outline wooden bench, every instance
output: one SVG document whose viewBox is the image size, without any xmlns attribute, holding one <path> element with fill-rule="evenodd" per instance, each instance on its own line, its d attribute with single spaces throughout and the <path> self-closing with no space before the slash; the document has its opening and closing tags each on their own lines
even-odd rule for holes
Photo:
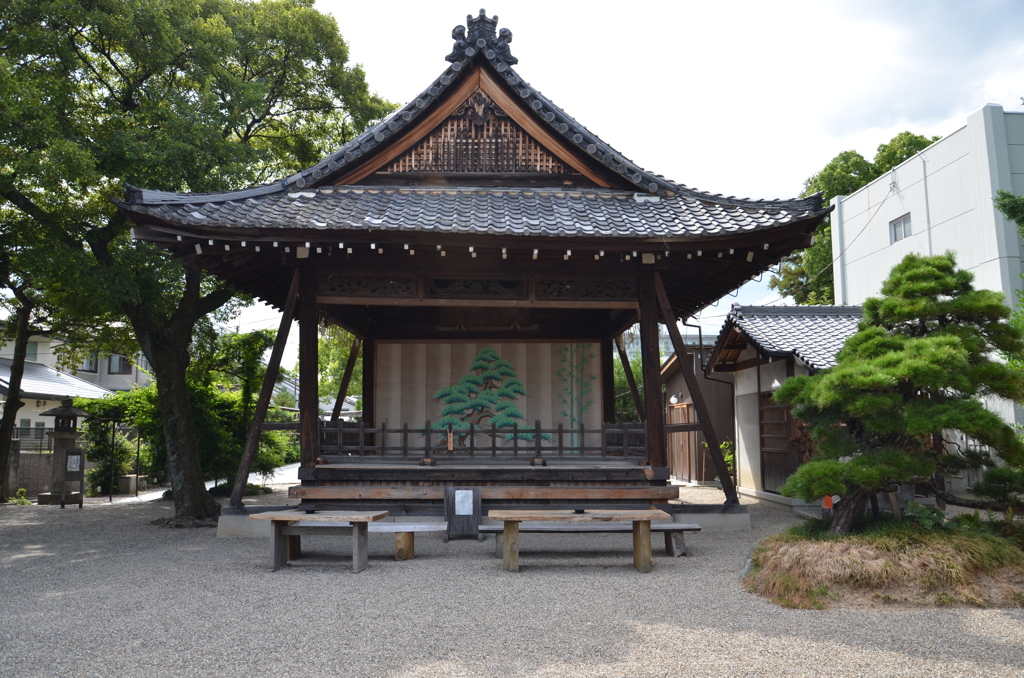
<svg viewBox="0 0 1024 678">
<path fill-rule="evenodd" d="M 583 524 L 623 522 L 628 520 L 633 537 L 633 561 L 635 569 L 643 573 L 651 572 L 653 566 L 651 552 L 651 521 L 668 519 L 670 515 L 658 509 L 630 510 L 581 510 L 564 511 L 554 510 L 495 510 L 488 513 L 490 519 L 503 521 L 502 536 L 502 551 L 503 569 L 514 572 L 519 570 L 518 546 L 519 542 L 520 523 L 527 522 L 567 523 L 572 526 L 563 526 L 563 532 L 579 532 L 588 531 L 578 529 L 577 525 Z"/>
<path fill-rule="evenodd" d="M 295 560 L 301 557 L 301 535 L 323 534 L 352 536 L 352 570 L 355 574 L 365 569 L 368 563 L 367 544 L 368 523 L 378 521 L 388 516 L 388 511 L 355 512 L 351 511 L 326 511 L 311 513 L 295 510 L 273 511 L 250 514 L 250 518 L 255 519 L 272 521 L 271 541 L 271 570 L 276 571 L 290 560 Z"/>
<path fill-rule="evenodd" d="M 632 523 L 620 522 L 594 523 L 558 523 L 533 522 L 519 525 L 519 533 L 631 533 L 633 528 Z M 701 532 L 700 525 L 666 522 L 651 522 L 650 529 L 652 533 L 663 533 L 665 540 L 665 553 L 671 557 L 688 556 L 684 536 L 686 532 Z M 495 555 L 500 558 L 503 554 L 503 524 L 486 524 L 479 527 L 481 534 L 495 534 Z"/>
</svg>

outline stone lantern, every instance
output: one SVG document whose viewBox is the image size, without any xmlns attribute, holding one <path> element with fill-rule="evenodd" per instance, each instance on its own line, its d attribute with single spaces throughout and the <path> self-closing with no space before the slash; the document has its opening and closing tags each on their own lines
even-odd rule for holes
<svg viewBox="0 0 1024 678">
<path fill-rule="evenodd" d="M 75 503 L 82 507 L 84 498 L 84 452 L 75 446 L 76 441 L 85 433 L 77 429 L 77 419 L 89 416 L 86 412 L 72 406 L 73 399 L 67 397 L 61 401 L 61 406 L 42 412 L 40 416 L 51 416 L 55 418 L 53 430 L 48 433 L 53 442 L 53 460 L 49 485 L 50 491 L 39 495 L 38 504 L 55 504 L 59 502 L 63 508 L 66 500 Z M 72 484 L 69 489 L 68 483 L 78 483 L 77 491 Z"/>
</svg>

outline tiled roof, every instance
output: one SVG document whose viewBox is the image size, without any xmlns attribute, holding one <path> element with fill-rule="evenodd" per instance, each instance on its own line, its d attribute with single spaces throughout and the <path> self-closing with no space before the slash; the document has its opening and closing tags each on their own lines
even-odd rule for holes
<svg viewBox="0 0 1024 678">
<path fill-rule="evenodd" d="M 68 396 L 77 397 L 98 398 L 110 395 L 111 391 L 74 376 L 59 372 L 41 363 L 25 362 L 21 386 L 23 397 L 44 397 L 48 399 L 58 399 Z M 0 359 L 0 393 L 7 395 L 10 379 L 11 359 Z"/>
<path fill-rule="evenodd" d="M 858 306 L 749 306 L 733 305 L 726 322 L 726 329 L 731 323 L 737 328 L 756 346 L 761 354 L 774 357 L 795 356 L 813 370 L 821 370 L 835 365 L 835 357 L 848 337 L 855 333 L 862 316 L 862 308 Z"/>
<path fill-rule="evenodd" d="M 602 165 L 642 193 L 676 197 L 683 209 L 697 208 L 691 218 L 699 224 L 710 223 L 712 228 L 736 216 L 743 219 L 749 209 L 754 214 L 781 211 L 785 222 L 787 215 L 823 213 L 821 195 L 791 200 L 749 200 L 697 191 L 642 169 L 596 136 L 522 79 L 511 67 L 519 61 L 508 50 L 513 35 L 506 27 L 496 32 L 497 17 L 488 18 L 482 9 L 477 17 L 467 16 L 467 27 L 458 26 L 453 32 L 454 49 L 446 58 L 451 64 L 422 94 L 315 165 L 274 183 L 235 191 L 201 194 L 158 191 L 128 186 L 125 200 L 131 205 L 198 205 L 208 203 L 225 203 L 274 196 L 281 201 L 288 201 L 287 195 L 297 191 L 331 183 L 331 178 L 339 176 L 419 122 L 439 99 L 460 80 L 460 74 L 468 72 L 474 59 L 482 59 L 521 98 L 523 103 L 549 131 L 569 147 L 574 147 L 593 162 Z M 709 222 L 698 205 L 725 212 L 727 216 L 716 215 Z M 296 225 L 317 228 L 308 221 Z M 422 224 L 404 225 L 417 230 Z M 472 198 L 462 198 L 465 207 Z M 324 221 L 321 213 L 313 221 Z M 638 211 L 630 207 L 627 212 Z"/>
<path fill-rule="evenodd" d="M 296 228 L 325 231 L 366 231 L 576 237 L 623 237 L 690 238 L 748 233 L 814 217 L 815 213 L 807 209 L 787 209 L 776 206 L 740 207 L 710 203 L 687 196 L 659 197 L 605 189 L 532 189 L 372 188 L 357 186 L 337 186 L 276 193 L 241 199 L 178 204 L 122 205 L 125 210 L 175 224 L 204 228 Z"/>
</svg>

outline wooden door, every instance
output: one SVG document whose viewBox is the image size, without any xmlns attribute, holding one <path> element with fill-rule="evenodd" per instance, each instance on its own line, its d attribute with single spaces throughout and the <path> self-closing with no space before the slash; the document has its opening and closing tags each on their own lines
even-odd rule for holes
<svg viewBox="0 0 1024 678">
<path fill-rule="evenodd" d="M 779 489 L 800 464 L 799 450 L 793 439 L 792 416 L 788 406 L 775 402 L 772 392 L 762 392 L 759 401 L 760 442 L 762 485 L 764 491 L 778 493 Z"/>
<path fill-rule="evenodd" d="M 669 434 L 669 442 L 668 459 L 671 475 L 681 480 L 689 482 L 700 480 L 697 476 L 695 442 L 697 435 L 693 432 L 678 432 Z M 669 406 L 668 414 L 669 424 L 689 423 L 694 420 L 693 407 L 691 403 L 680 403 Z"/>
</svg>

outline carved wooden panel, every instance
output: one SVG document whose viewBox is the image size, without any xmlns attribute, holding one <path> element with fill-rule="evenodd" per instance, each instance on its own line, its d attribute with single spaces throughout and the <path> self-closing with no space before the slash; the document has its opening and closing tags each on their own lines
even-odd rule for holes
<svg viewBox="0 0 1024 678">
<path fill-rule="evenodd" d="M 517 124 L 482 90 L 477 89 L 469 97 L 466 102 L 419 143 L 381 170 L 386 173 L 486 173 L 565 174 L 573 171 L 538 143 Z"/>
<path fill-rule="evenodd" d="M 525 299 L 527 295 L 527 285 L 524 279 L 446 279 L 436 278 L 429 281 L 428 296 L 432 298 L 475 299 Z"/>
<path fill-rule="evenodd" d="M 322 277 L 319 281 L 319 294 L 326 296 L 361 297 L 415 298 L 417 293 L 417 282 L 415 277 L 401 277 L 347 276 L 331 275 Z"/>
<path fill-rule="evenodd" d="M 538 300 L 569 300 L 596 301 L 632 301 L 637 298 L 637 294 L 635 281 L 631 279 L 539 279 L 537 283 L 536 295 Z"/>
</svg>

